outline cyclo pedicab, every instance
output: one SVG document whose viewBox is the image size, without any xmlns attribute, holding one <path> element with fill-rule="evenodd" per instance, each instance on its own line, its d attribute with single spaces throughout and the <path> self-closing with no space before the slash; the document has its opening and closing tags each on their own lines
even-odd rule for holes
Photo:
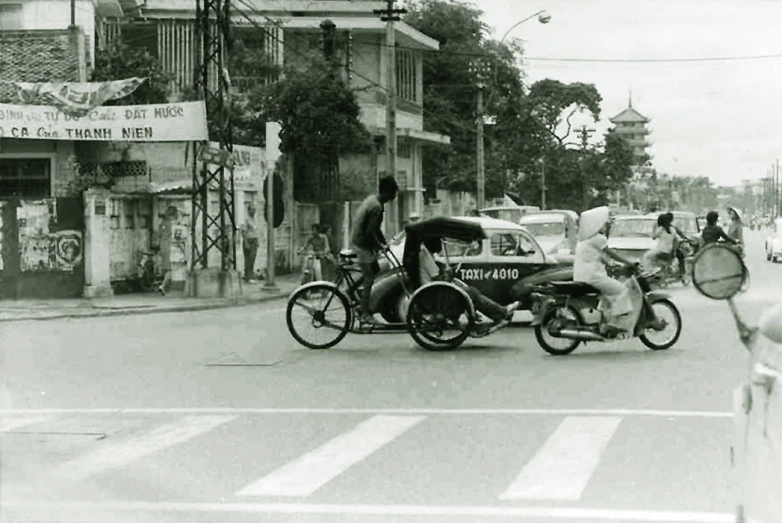
<svg viewBox="0 0 782 523">
<path fill-rule="evenodd" d="M 302 285 L 291 294 L 287 304 L 286 321 L 290 334 L 301 344 L 311 349 L 328 349 L 342 341 L 348 333 L 361 334 L 384 333 L 407 333 L 424 349 L 435 351 L 451 350 L 460 346 L 468 337 L 482 338 L 495 331 L 490 322 L 482 320 L 467 292 L 454 283 L 453 274 L 458 273 L 461 263 L 452 269 L 448 253 L 448 243 L 468 244 L 467 252 L 461 248 L 462 256 L 479 247 L 479 243 L 488 236 L 480 224 L 456 218 L 438 217 L 417 222 L 405 228 L 406 236 L 402 264 L 390 249 L 383 250 L 383 255 L 391 264 L 399 269 L 396 273 L 401 280 L 407 304 L 404 321 L 396 323 L 385 322 L 379 326 L 366 326 L 359 324 L 361 291 L 360 270 L 356 263 L 357 255 L 348 249 L 339 252 L 335 282 L 317 281 Z M 420 285 L 420 255 L 422 242 L 429 237 L 442 240 L 444 263 L 439 262 L 444 279 Z M 308 328 L 315 333 L 311 340 L 303 331 Z"/>
</svg>

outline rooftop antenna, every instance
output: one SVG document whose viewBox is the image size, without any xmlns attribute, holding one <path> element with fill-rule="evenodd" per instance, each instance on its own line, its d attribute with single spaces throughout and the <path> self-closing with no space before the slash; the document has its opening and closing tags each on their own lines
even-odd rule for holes
<svg viewBox="0 0 782 523">
<path fill-rule="evenodd" d="M 630 88 L 629 95 L 628 107 L 632 109 L 632 91 Z"/>
</svg>

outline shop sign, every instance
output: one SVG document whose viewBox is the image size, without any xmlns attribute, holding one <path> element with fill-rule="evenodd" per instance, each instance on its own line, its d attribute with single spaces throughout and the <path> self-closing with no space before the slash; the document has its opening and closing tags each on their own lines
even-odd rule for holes
<svg viewBox="0 0 782 523">
<path fill-rule="evenodd" d="M 205 105 L 203 101 L 176 103 L 127 106 L 100 106 L 81 117 L 69 115 L 52 106 L 0 104 L 0 138 L 82 141 L 149 142 L 206 141 L 208 137 Z"/>
<path fill-rule="evenodd" d="M 230 163 L 232 163 L 234 171 L 234 181 L 236 185 L 244 190 L 258 190 L 258 186 L 262 177 L 264 154 L 264 149 L 256 147 L 237 145 L 234 144 Z M 219 150 L 219 144 L 215 142 L 210 142 L 201 150 Z"/>
</svg>

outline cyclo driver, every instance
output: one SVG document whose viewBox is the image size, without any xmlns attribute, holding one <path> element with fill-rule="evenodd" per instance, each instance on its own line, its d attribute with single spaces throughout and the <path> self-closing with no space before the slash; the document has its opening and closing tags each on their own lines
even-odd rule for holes
<svg viewBox="0 0 782 523">
<path fill-rule="evenodd" d="M 387 248 L 385 236 L 381 230 L 384 214 L 384 204 L 395 199 L 398 192 L 398 186 L 394 176 L 385 176 L 379 180 L 378 194 L 368 196 L 362 203 L 358 210 L 353 225 L 351 235 L 351 241 L 358 258 L 358 263 L 362 272 L 363 288 L 360 298 L 361 312 L 360 322 L 364 324 L 379 325 L 370 312 L 370 303 L 371 291 L 375 277 L 380 269 L 378 261 L 378 253 Z"/>
</svg>

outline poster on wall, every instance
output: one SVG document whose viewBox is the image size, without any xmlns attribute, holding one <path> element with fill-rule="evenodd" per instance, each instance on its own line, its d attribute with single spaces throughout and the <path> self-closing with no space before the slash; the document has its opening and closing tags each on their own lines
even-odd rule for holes
<svg viewBox="0 0 782 523">
<path fill-rule="evenodd" d="M 83 255 L 82 248 L 82 232 L 73 230 L 58 231 L 52 235 L 53 246 L 55 255 L 56 265 L 59 270 L 71 271 L 81 264 Z"/>
</svg>

